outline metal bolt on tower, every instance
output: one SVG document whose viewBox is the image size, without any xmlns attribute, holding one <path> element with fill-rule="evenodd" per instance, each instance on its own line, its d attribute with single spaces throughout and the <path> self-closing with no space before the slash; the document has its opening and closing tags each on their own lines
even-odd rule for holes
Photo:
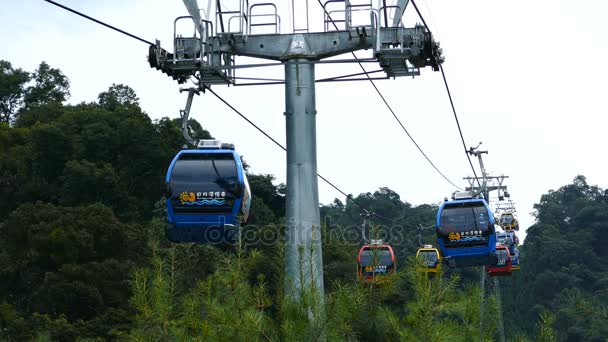
<svg viewBox="0 0 608 342">
<path fill-rule="evenodd" d="M 323 300 L 322 256 L 317 176 L 315 82 L 315 64 L 324 63 L 323 59 L 359 50 L 373 49 L 373 58 L 365 61 L 379 63 L 387 78 L 419 75 L 419 69 L 430 65 L 436 72 L 442 62 L 441 51 L 429 32 L 421 24 L 411 28 L 404 27 L 401 18 L 408 1 L 399 0 L 395 6 L 386 6 L 382 0 L 375 7 L 370 0 L 327 0 L 323 5 L 324 31 L 310 32 L 307 7 L 305 24 L 294 24 L 292 33 L 280 33 L 281 13 L 276 4 L 269 1 L 250 4 L 250 0 L 239 0 L 235 9 L 228 9 L 218 0 L 210 0 L 203 17 L 195 0 L 183 0 L 191 16 L 178 17 L 174 23 L 174 53 L 161 48 L 159 40 L 149 51 L 149 65 L 167 74 L 181 84 L 195 77 L 198 90 L 203 91 L 212 85 L 221 84 L 239 86 L 238 79 L 235 74 L 236 69 L 284 64 L 285 78 L 283 82 L 271 82 L 267 84 L 285 83 L 285 109 L 287 144 L 287 216 L 286 267 L 287 294 L 298 295 L 301 290 L 314 287 L 319 298 Z M 276 63 L 236 64 L 236 55 L 270 60 Z M 177 29 L 185 21 L 189 21 L 190 29 L 185 34 Z M 369 79 L 339 76 L 331 79 L 336 81 Z M 351 58 L 332 62 L 351 63 L 359 61 Z M 310 272 L 300 273 L 300 265 L 305 265 Z M 215 9 L 215 18 L 210 18 L 212 4 Z M 389 22 L 389 12 L 396 13 Z M 296 18 L 293 6 L 291 16 Z M 266 33 L 257 32 L 265 29 Z"/>
</svg>

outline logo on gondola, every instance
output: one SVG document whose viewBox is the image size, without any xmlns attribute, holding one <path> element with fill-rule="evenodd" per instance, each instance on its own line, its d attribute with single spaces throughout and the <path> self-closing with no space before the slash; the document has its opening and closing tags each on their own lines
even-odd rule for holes
<svg viewBox="0 0 608 342">
<path fill-rule="evenodd" d="M 478 241 L 482 241 L 485 239 L 481 236 L 482 232 L 478 230 L 474 230 L 476 231 L 467 231 L 459 233 L 457 232 L 451 232 L 448 236 L 450 242 L 465 242 Z"/>
<path fill-rule="evenodd" d="M 190 202 L 195 202 L 196 200 L 195 194 L 192 192 L 188 193 L 186 192 L 182 192 L 180 196 L 180 201 L 181 199 L 182 204 Z"/>
<path fill-rule="evenodd" d="M 451 232 L 448 237 L 450 241 L 459 240 L 461 239 L 461 237 L 460 233 Z"/>
<path fill-rule="evenodd" d="M 365 271 L 367 272 L 371 272 L 386 273 L 387 271 L 387 266 L 379 265 L 375 266 L 365 266 Z"/>
<path fill-rule="evenodd" d="M 180 196 L 180 200 L 182 205 L 198 206 L 221 206 L 225 204 L 225 192 L 197 192 L 196 195 L 192 192 L 182 192 Z"/>
<path fill-rule="evenodd" d="M 465 242 L 478 241 L 482 241 L 484 240 L 483 237 L 477 236 L 467 236 L 469 237 L 464 237 L 457 241 L 458 242 Z"/>
</svg>

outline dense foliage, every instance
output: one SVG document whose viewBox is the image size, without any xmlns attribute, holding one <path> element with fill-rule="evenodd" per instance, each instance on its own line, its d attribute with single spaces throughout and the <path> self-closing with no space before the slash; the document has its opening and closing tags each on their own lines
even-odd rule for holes
<svg viewBox="0 0 608 342">
<path fill-rule="evenodd" d="M 240 245 L 222 248 L 197 244 L 171 244 L 165 239 L 164 174 L 171 159 L 183 144 L 178 121 L 165 118 L 153 122 L 140 107 L 135 91 L 125 85 L 114 85 L 100 94 L 96 102 L 68 105 L 69 81 L 65 75 L 43 62 L 34 73 L 14 68 L 9 62 L 0 61 L 0 298 L 0 341 L 29 340 L 56 341 L 151 340 L 360 340 L 451 341 L 494 340 L 497 336 L 497 301 L 489 295 L 481 317 L 477 272 L 445 270 L 433 278 L 418 270 L 412 258 L 419 243 L 433 243 L 434 230 L 420 227 L 432 227 L 437 209 L 435 205 L 412 206 L 388 187 L 321 207 L 326 298 L 316 298 L 313 291 L 298 292 L 299 298 L 285 296 L 282 241 L 285 210 L 285 184 L 275 184 L 272 176 L 247 174 L 252 188 L 253 219 L 243 229 Z M 588 186 L 580 176 L 573 184 L 543 196 L 537 207 L 538 224 L 530 228 L 522 254 L 522 270 L 509 280 L 501 280 L 505 312 L 508 336 L 518 340 L 597 340 L 606 335 L 607 268 L 603 263 L 608 197 L 601 189 Z M 398 259 L 398 273 L 382 286 L 364 285 L 357 282 L 354 260 L 363 235 L 391 241 Z M 195 121 L 190 122 L 194 138 L 207 138 L 211 135 Z M 366 219 L 369 228 L 362 234 L 362 206 L 378 215 Z"/>
<path fill-rule="evenodd" d="M 509 329 L 529 332 L 534 328 L 533 323 L 541 312 L 553 312 L 557 338 L 562 341 L 604 341 L 608 333 L 608 266 L 605 261 L 608 255 L 608 191 L 588 185 L 584 176 L 577 176 L 572 183 L 542 196 L 539 203 L 534 206 L 537 223 L 528 229 L 525 244 L 522 249 L 522 269 L 518 275 L 506 282 L 505 311 L 514 313 L 507 318 Z"/>
</svg>

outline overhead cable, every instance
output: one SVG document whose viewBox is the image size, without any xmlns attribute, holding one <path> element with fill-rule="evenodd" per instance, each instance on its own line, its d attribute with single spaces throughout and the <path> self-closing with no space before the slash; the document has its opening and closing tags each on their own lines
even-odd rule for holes
<svg viewBox="0 0 608 342">
<path fill-rule="evenodd" d="M 463 190 L 453 182 L 442 172 L 438 168 L 430 159 L 415 140 L 403 124 L 387 101 L 381 92 L 378 88 L 375 83 L 361 63 L 355 53 L 351 52 L 352 56 L 358 63 L 363 72 L 366 76 L 372 85 L 375 90 L 391 113 L 402 129 L 415 146 L 433 168 L 449 183 L 458 189 Z M 323 9 L 325 13 L 337 31 L 339 29 L 329 13 L 322 4 L 321 0 L 317 0 Z"/>
<path fill-rule="evenodd" d="M 209 91 L 212 94 L 237 114 L 270 140 L 276 145 L 280 148 L 286 152 L 287 148 L 280 143 L 275 139 L 254 123 L 241 112 L 228 102 L 219 95 L 208 86 L 205 91 Z M 361 208 L 366 212 L 377 218 L 387 221 L 395 223 L 399 223 L 398 221 L 380 215 L 373 212 L 369 212 L 364 206 L 351 195 L 346 193 L 326 178 L 318 173 L 317 174 L 318 177 L 334 189 L 349 199 L 356 205 Z"/>
<path fill-rule="evenodd" d="M 99 20 L 91 17 L 73 9 L 61 4 L 51 0 L 43 0 L 63 9 L 78 15 L 99 24 L 109 28 L 123 34 L 149 45 L 153 45 L 155 44 L 144 39 L 122 30 L 115 27 Z"/>
<path fill-rule="evenodd" d="M 466 155 L 471 168 L 479 186 L 481 187 L 481 184 L 471 160 L 467 146 L 464 139 L 462 131 L 452 97 L 445 73 L 443 68 L 442 63 L 438 63 L 442 76 L 444 83 L 448 96 L 452 110 L 457 126 L 459 133 L 464 149 Z M 426 29 L 432 35 L 431 31 L 424 18 L 418 8 L 414 0 L 411 0 L 413 6 Z"/>
</svg>

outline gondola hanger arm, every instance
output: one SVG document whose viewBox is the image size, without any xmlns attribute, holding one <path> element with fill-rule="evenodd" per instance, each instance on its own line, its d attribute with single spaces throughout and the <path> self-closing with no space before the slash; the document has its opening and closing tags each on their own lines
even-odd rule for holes
<svg viewBox="0 0 608 342">
<path fill-rule="evenodd" d="M 475 147 L 470 147 L 468 151 L 467 150 L 468 153 L 477 157 L 480 165 L 481 173 L 482 171 L 483 182 L 479 190 L 474 194 L 473 193 L 473 197 L 477 197 L 479 194 L 484 193 L 485 190 L 487 185 L 487 173 L 485 167 L 483 163 L 482 155 L 484 154 L 488 154 L 488 151 L 479 151 L 478 149 L 482 143 L 483 142 L 479 142 L 479 144 Z"/>
<path fill-rule="evenodd" d="M 196 88 L 192 87 L 187 89 L 181 88 L 179 89 L 180 93 L 187 90 L 188 92 L 188 96 L 186 106 L 184 110 L 180 110 L 180 116 L 182 121 L 181 126 L 182 133 L 187 142 L 192 145 L 195 145 L 195 140 L 190 136 L 189 131 L 189 124 L 188 126 L 189 116 L 190 112 L 194 95 L 200 95 L 200 90 Z"/>
</svg>

